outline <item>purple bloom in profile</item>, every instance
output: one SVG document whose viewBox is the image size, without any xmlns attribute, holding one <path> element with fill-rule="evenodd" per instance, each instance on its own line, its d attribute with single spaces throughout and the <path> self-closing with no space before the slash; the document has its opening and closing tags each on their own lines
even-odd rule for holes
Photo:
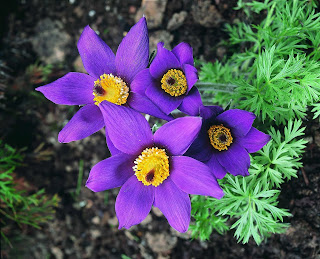
<svg viewBox="0 0 320 259">
<path fill-rule="evenodd" d="M 270 136 L 261 132 L 252 126 L 255 116 L 253 113 L 238 109 L 234 109 L 225 111 L 219 106 L 205 106 L 200 109 L 200 115 L 203 119 L 202 127 L 198 136 L 186 153 L 185 154 L 205 163 L 211 168 L 215 176 L 219 179 L 223 178 L 227 172 L 228 172 L 234 175 L 249 175 L 248 171 L 250 164 L 250 158 L 248 153 L 252 153 L 258 151 L 270 140 Z"/>
<path fill-rule="evenodd" d="M 139 22 L 132 27 L 119 46 L 115 56 L 108 45 L 100 39 L 98 35 L 88 26 L 86 26 L 79 39 L 77 46 L 84 66 L 88 74 L 72 72 L 57 80 L 47 85 L 39 87 L 35 90 L 42 92 L 46 98 L 57 104 L 66 105 L 84 105 L 72 118 L 59 134 L 58 140 L 65 143 L 85 138 L 101 129 L 104 125 L 103 117 L 99 107 L 101 102 L 105 100 L 109 102 L 130 107 L 140 112 L 147 113 L 166 120 L 171 120 L 171 117 L 165 114 L 147 98 L 138 93 L 134 90 L 136 83 L 134 78 L 136 74 L 148 66 L 149 52 L 149 42 L 146 20 L 143 16 Z"/>
<path fill-rule="evenodd" d="M 195 116 L 199 116 L 199 109 L 203 106 L 199 92 L 194 85 L 198 79 L 197 71 L 194 66 L 193 53 L 191 46 L 189 44 L 182 42 L 170 51 L 164 48 L 164 44 L 162 42 L 157 44 L 157 53 L 155 58 L 148 69 L 143 70 L 137 75 L 136 82 L 139 83 L 136 91 L 143 95 L 144 94 L 166 114 L 169 114 L 177 108 L 181 111 L 189 115 Z"/>
<path fill-rule="evenodd" d="M 118 150 L 117 154 L 98 163 L 91 170 L 86 186 L 94 192 L 98 192 L 122 186 L 115 203 L 116 212 L 119 222 L 119 229 L 123 227 L 128 228 L 141 222 L 149 213 L 153 204 L 160 209 L 172 227 L 181 232 L 187 231 L 190 220 L 191 207 L 189 194 L 208 195 L 219 199 L 223 196 L 223 192 L 218 184 L 209 167 L 193 158 L 182 156 L 189 147 L 196 137 L 201 127 L 201 117 L 188 117 L 176 119 L 167 123 L 156 131 L 153 136 L 148 123 L 142 115 L 125 107 L 120 107 L 108 102 L 101 102 L 101 107 L 109 136 L 114 146 Z"/>
</svg>

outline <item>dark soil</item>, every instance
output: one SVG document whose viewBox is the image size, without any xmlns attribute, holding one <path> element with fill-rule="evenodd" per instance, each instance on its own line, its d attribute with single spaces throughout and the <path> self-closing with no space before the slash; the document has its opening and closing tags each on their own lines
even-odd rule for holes
<svg viewBox="0 0 320 259">
<path fill-rule="evenodd" d="M 35 87 L 51 82 L 70 71 L 83 71 L 78 55 L 76 44 L 82 29 L 88 24 L 100 33 L 100 37 L 115 51 L 123 36 L 135 22 L 135 18 L 141 6 L 141 0 L 78 1 L 57 1 L 13 1 L 1 10 L 0 36 L 0 136 L 5 142 L 17 148 L 26 147 L 24 165 L 16 170 L 18 174 L 37 189 L 45 188 L 48 195 L 58 194 L 61 200 L 53 220 L 38 230 L 27 227 L 21 229 L 12 226 L 11 234 L 13 249 L 2 245 L 2 258 L 120 258 L 124 255 L 135 258 L 320 258 L 320 144 L 319 121 L 306 120 L 308 145 L 303 160 L 305 166 L 298 173 L 299 177 L 283 184 L 280 199 L 280 206 L 290 210 L 294 217 L 286 219 L 291 225 L 283 235 L 272 235 L 258 247 L 253 241 L 246 245 L 238 244 L 231 231 L 225 235 L 213 234 L 210 241 L 204 242 L 190 239 L 190 233 L 181 234 L 171 229 L 165 218 L 154 209 L 144 222 L 127 230 L 118 230 L 114 207 L 115 200 L 118 189 L 96 194 L 83 186 L 92 166 L 109 155 L 103 132 L 99 132 L 86 139 L 71 144 L 60 144 L 57 140 L 57 134 L 78 108 L 55 105 L 34 91 Z M 162 11 L 158 11 L 150 22 L 150 44 L 154 47 L 154 42 L 164 40 L 168 48 L 173 47 L 181 41 L 189 42 L 194 50 L 194 56 L 210 61 L 221 60 L 232 53 L 220 43 L 227 38 L 223 24 L 245 19 L 244 14 L 233 9 L 236 5 L 237 0 L 196 1 L 180 0 L 167 2 Z M 77 183 L 80 160 L 84 160 L 84 175 L 80 196 L 74 196 Z M 182 24 L 173 23 L 173 27 L 167 28 L 174 14 L 184 17 Z M 19 233 L 20 241 L 12 237 Z M 46 65 L 54 64 L 51 68 Z"/>
</svg>

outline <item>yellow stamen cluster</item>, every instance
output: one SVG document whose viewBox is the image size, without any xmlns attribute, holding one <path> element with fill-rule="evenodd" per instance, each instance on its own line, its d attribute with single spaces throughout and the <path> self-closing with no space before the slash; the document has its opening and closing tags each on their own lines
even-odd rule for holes
<svg viewBox="0 0 320 259">
<path fill-rule="evenodd" d="M 216 149 L 220 151 L 229 149 L 228 148 L 228 146 L 230 146 L 233 140 L 232 135 L 231 137 L 230 129 L 229 129 L 225 127 L 221 124 L 222 125 L 214 125 L 209 128 L 208 133 L 211 145 Z"/>
<path fill-rule="evenodd" d="M 172 96 L 176 96 L 174 97 L 180 96 L 186 93 L 187 89 L 187 82 L 186 78 L 184 74 L 181 70 L 175 69 L 171 69 L 162 77 L 161 82 L 161 87 L 164 91 Z"/>
<path fill-rule="evenodd" d="M 96 80 L 94 83 L 93 93 L 94 97 L 95 104 L 98 105 L 103 101 L 106 100 L 115 104 L 120 105 L 125 104 L 129 95 L 129 88 L 126 84 L 120 77 L 114 76 L 111 74 L 104 74 L 100 76 L 100 79 Z"/>
<path fill-rule="evenodd" d="M 152 185 L 156 187 L 160 185 L 169 175 L 169 158 L 166 154 L 165 150 L 157 147 L 148 148 L 144 149 L 140 156 L 134 161 L 135 165 L 133 169 L 138 180 L 142 182 L 146 186 Z"/>
</svg>

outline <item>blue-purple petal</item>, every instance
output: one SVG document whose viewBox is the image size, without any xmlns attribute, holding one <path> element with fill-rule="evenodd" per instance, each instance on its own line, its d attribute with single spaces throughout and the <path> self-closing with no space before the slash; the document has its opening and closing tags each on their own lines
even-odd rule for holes
<svg viewBox="0 0 320 259">
<path fill-rule="evenodd" d="M 188 64 L 193 66 L 194 64 L 193 56 L 193 52 L 192 48 L 188 43 L 182 42 L 172 49 L 172 53 L 177 57 L 180 62 L 180 64 Z"/>
<path fill-rule="evenodd" d="M 224 112 L 220 114 L 215 118 L 218 122 L 223 124 L 224 126 L 232 129 L 232 133 L 238 136 L 243 136 L 247 135 L 247 134 L 251 128 L 254 120 L 256 116 L 252 113 L 244 110 L 235 109 L 231 109 Z"/>
<path fill-rule="evenodd" d="M 199 116 L 201 107 L 203 107 L 203 105 L 200 94 L 197 88 L 195 87 L 194 87 L 184 99 L 178 108 L 181 111 L 189 115 L 194 116 Z"/>
<path fill-rule="evenodd" d="M 89 74 L 94 77 L 98 78 L 105 73 L 106 74 L 110 73 L 115 74 L 116 70 L 115 63 L 115 56 L 110 47 L 87 25 L 83 31 L 80 37 L 77 45 L 79 53 L 81 57 L 84 67 Z"/>
<path fill-rule="evenodd" d="M 185 153 L 197 136 L 201 128 L 202 120 L 200 117 L 185 117 L 183 118 L 179 118 L 165 124 L 156 131 L 154 135 L 154 139 L 155 145 L 158 145 L 168 150 L 169 154 L 174 155 L 181 155 Z"/>
<path fill-rule="evenodd" d="M 106 190 L 116 188 L 122 186 L 134 173 L 132 168 L 134 164 L 133 163 L 135 157 L 125 154 L 121 153 L 101 161 L 92 168 L 90 172 L 89 177 L 86 183 L 86 187 L 95 192 L 105 191 Z"/>
<path fill-rule="evenodd" d="M 130 94 L 127 102 L 129 106 L 135 110 L 140 112 L 142 113 L 149 114 L 156 117 L 165 120 L 170 121 L 174 118 L 170 115 L 168 115 L 161 111 L 158 106 L 157 106 L 149 99 L 147 97 L 137 93 L 131 92 Z"/>
<path fill-rule="evenodd" d="M 117 105 L 106 101 L 102 101 L 99 106 L 102 112 L 104 119 L 107 131 L 111 141 L 117 149 L 124 153 L 131 154 L 138 154 L 145 148 L 153 144 L 152 133 L 149 125 L 145 118 L 139 113 L 128 107 L 122 106 Z"/>
<path fill-rule="evenodd" d="M 145 69 L 141 71 L 136 75 L 131 83 L 130 88 L 131 91 L 137 93 L 144 95 L 146 90 L 148 86 L 154 82 L 154 80 L 152 76 L 150 75 L 149 70 L 150 69 Z"/>
<path fill-rule="evenodd" d="M 143 69 L 147 68 L 149 59 L 149 41 L 148 34 L 147 25 L 145 17 L 142 17 L 137 24 L 134 25 L 123 39 L 118 48 L 115 61 L 117 71 L 117 75 L 124 79 L 127 83 L 131 83 L 135 75 Z"/>
<path fill-rule="evenodd" d="M 132 226 L 138 224 L 144 220 L 149 213 L 151 209 L 152 205 L 154 201 L 154 186 L 145 186 L 142 182 L 138 181 L 137 177 L 134 175 L 128 179 L 122 187 L 117 197 L 115 207 L 116 213 L 119 223 L 119 230 L 123 227 L 128 229 Z"/>
<path fill-rule="evenodd" d="M 154 206 L 158 207 L 167 219 L 170 225 L 175 229 L 180 232 L 186 232 L 188 229 L 190 221 L 191 208 L 191 204 L 190 199 L 188 194 L 179 189 L 169 177 L 160 185 L 155 189 L 155 197 Z"/>
<path fill-rule="evenodd" d="M 243 137 L 238 139 L 239 144 L 243 147 L 250 153 L 256 152 L 262 148 L 262 147 L 268 143 L 271 138 L 270 136 L 260 131 L 253 127 L 252 127 L 246 136 Z"/>
<path fill-rule="evenodd" d="M 74 72 L 71 72 L 49 84 L 36 88 L 36 90 L 44 94 L 45 97 L 51 101 L 57 104 L 66 105 L 82 105 L 86 104 L 93 103 L 93 98 L 94 98 L 93 94 L 94 78 L 86 74 Z"/>
<path fill-rule="evenodd" d="M 248 170 L 250 165 L 250 157 L 247 151 L 240 145 L 236 143 L 233 143 L 227 150 L 216 152 L 216 157 L 219 163 L 230 173 L 236 176 L 237 175 L 247 176 L 249 174 Z"/>
<path fill-rule="evenodd" d="M 216 179 L 212 173 L 210 168 L 206 165 L 199 161 L 189 157 L 183 156 L 173 156 L 171 159 L 172 163 L 170 173 L 170 177 L 173 182 L 183 191 L 189 194 L 211 196 L 218 199 L 222 198 L 224 194 Z"/>
<path fill-rule="evenodd" d="M 80 109 L 72 118 L 60 132 L 58 136 L 59 142 L 63 143 L 67 143 L 73 141 L 79 140 L 87 137 L 100 130 L 104 125 L 103 117 L 99 108 L 94 104 L 88 104 Z"/>
<path fill-rule="evenodd" d="M 217 179 L 223 179 L 227 172 L 225 168 L 219 163 L 215 155 L 213 155 L 209 161 L 205 162 L 206 165 L 208 165 L 210 169 L 211 169 L 213 174 L 214 174 Z"/>
<path fill-rule="evenodd" d="M 189 92 L 197 81 L 198 79 L 197 69 L 193 66 L 188 64 L 184 64 L 183 67 L 184 73 L 186 77 L 188 87 L 187 89 L 187 93 Z"/>
<path fill-rule="evenodd" d="M 150 66 L 150 74 L 156 79 L 161 79 L 162 76 L 169 70 L 175 68 L 181 68 L 180 63 L 174 54 L 170 51 L 164 48 L 164 44 L 165 43 L 161 42 L 157 44 L 157 52 L 156 56 Z"/>
<path fill-rule="evenodd" d="M 208 120 L 215 119 L 215 117 L 222 113 L 224 109 L 219 106 L 202 106 L 200 109 L 200 115 L 204 120 Z"/>
<path fill-rule="evenodd" d="M 107 132 L 107 129 L 105 129 L 106 137 L 106 142 L 109 150 L 112 156 L 116 155 L 120 153 L 123 153 L 115 147 L 110 138 Z"/>
</svg>

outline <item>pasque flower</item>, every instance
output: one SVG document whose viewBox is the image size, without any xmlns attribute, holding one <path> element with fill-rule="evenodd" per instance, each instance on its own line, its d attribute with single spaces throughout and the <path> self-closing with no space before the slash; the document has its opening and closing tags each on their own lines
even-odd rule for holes
<svg viewBox="0 0 320 259">
<path fill-rule="evenodd" d="M 186 153 L 187 155 L 204 162 L 211 168 L 215 176 L 219 179 L 223 178 L 227 172 L 228 172 L 234 175 L 241 175 L 245 176 L 249 174 L 248 169 L 250 165 L 250 158 L 248 153 L 252 153 L 259 150 L 270 140 L 270 136 L 261 132 L 252 126 L 255 116 L 253 113 L 237 109 L 233 109 L 225 111 L 219 106 L 205 106 L 200 109 L 200 115 L 203 119 L 202 127 L 198 136 Z"/>
<path fill-rule="evenodd" d="M 188 117 L 176 119 L 167 123 L 156 131 L 153 136 L 148 123 L 142 115 L 125 107 L 121 107 L 105 101 L 100 104 L 110 139 L 119 153 L 98 163 L 91 170 L 86 186 L 94 192 L 98 192 L 122 186 L 116 200 L 115 208 L 119 223 L 119 229 L 123 227 L 128 228 L 141 222 L 148 214 L 153 204 L 160 209 L 172 227 L 181 232 L 187 231 L 189 225 L 191 208 L 190 199 L 188 194 L 207 195 L 220 199 L 224 194 L 208 166 L 190 157 L 182 156 L 196 137 L 201 127 L 201 117 Z"/>
<path fill-rule="evenodd" d="M 68 105 L 84 105 L 72 118 L 59 134 L 58 139 L 61 142 L 68 142 L 85 138 L 101 129 L 104 125 L 103 117 L 99 107 L 101 102 L 105 100 L 109 102 L 130 107 L 138 111 L 150 114 L 170 121 L 171 117 L 165 114 L 147 98 L 136 92 L 134 88 L 137 84 L 134 78 L 136 74 L 148 66 L 149 52 L 149 41 L 146 20 L 143 16 L 137 24 L 132 27 L 119 46 L 115 56 L 107 44 L 103 42 L 95 32 L 87 25 L 81 35 L 77 45 L 83 64 L 88 74 L 72 72 L 57 80 L 47 85 L 39 87 L 35 90 L 42 92 L 48 99 L 57 104 Z"/>
<path fill-rule="evenodd" d="M 156 56 L 148 69 L 143 70 L 137 75 L 136 82 L 139 83 L 136 91 L 143 95 L 144 94 L 161 109 L 164 113 L 168 114 L 177 108 L 188 115 L 199 116 L 199 108 L 203 106 L 199 92 L 194 85 L 198 79 L 196 68 L 194 66 L 192 47 L 188 44 L 183 42 L 178 45 L 171 51 L 167 50 L 161 41 L 157 46 L 157 52 Z"/>
</svg>

